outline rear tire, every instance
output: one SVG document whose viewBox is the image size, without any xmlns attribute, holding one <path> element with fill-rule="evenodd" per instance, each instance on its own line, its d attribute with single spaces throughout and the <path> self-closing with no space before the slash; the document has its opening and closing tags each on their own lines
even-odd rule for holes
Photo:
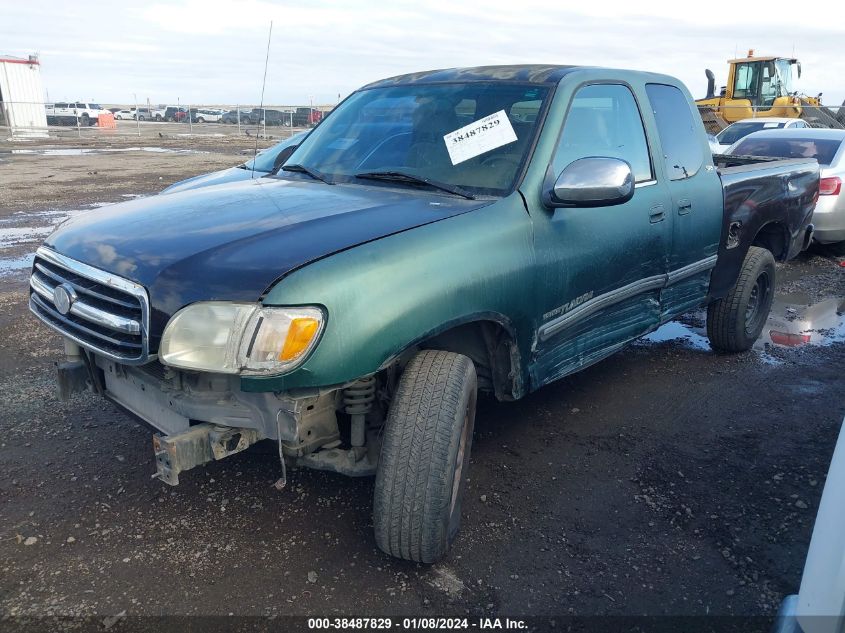
<svg viewBox="0 0 845 633">
<path fill-rule="evenodd" d="M 771 252 L 766 249 L 752 246 L 746 255 L 737 282 L 727 296 L 710 304 L 707 313 L 707 335 L 712 347 L 717 350 L 728 352 L 741 352 L 749 350 L 760 335 L 768 317 L 773 300 L 776 277 L 775 261 Z"/>
<path fill-rule="evenodd" d="M 477 380 L 474 365 L 467 356 L 439 350 L 425 350 L 416 355 L 407 366 L 399 382 L 386 423 L 374 491 L 374 527 L 376 543 L 384 552 L 399 558 L 424 563 L 434 563 L 446 553 L 458 532 L 465 476 L 468 468 L 477 399 Z"/>
</svg>

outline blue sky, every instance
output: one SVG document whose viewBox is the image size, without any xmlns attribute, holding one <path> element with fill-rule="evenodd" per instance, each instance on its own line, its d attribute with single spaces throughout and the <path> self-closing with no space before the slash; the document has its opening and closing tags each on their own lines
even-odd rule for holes
<svg viewBox="0 0 845 633">
<path fill-rule="evenodd" d="M 140 102 L 224 104 L 258 103 L 269 20 L 275 21 L 265 102 L 273 105 L 333 102 L 366 82 L 401 73 L 433 68 L 508 63 L 552 63 L 601 65 L 664 72 L 681 78 L 697 98 L 705 95 L 705 67 L 713 69 L 719 86 L 726 81 L 726 60 L 753 47 L 758 55 L 797 55 L 804 71 L 798 87 L 809 95 L 824 91 L 826 104 L 839 105 L 845 97 L 845 3 L 831 1 L 811 12 L 760 9 L 760 3 L 738 3 L 725 10 L 711 3 L 652 1 L 639 8 L 630 2 L 575 3 L 526 0 L 502 2 L 393 1 L 327 2 L 312 0 L 286 3 L 257 0 L 161 0 L 78 3 L 32 0 L 6 3 L 0 10 L 0 53 L 24 56 L 35 51 L 41 55 L 43 79 L 51 100 L 87 99 L 111 103 L 131 103 L 135 94 Z"/>
</svg>

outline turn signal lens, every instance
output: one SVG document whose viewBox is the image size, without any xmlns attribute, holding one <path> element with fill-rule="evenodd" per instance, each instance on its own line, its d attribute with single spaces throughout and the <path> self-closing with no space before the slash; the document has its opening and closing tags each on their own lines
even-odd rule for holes
<svg viewBox="0 0 845 633">
<path fill-rule="evenodd" d="M 294 318 L 290 324 L 285 342 L 281 352 L 278 359 L 286 362 L 294 360 L 304 353 L 309 347 L 316 335 L 318 331 L 320 323 L 317 319 L 305 317 L 306 318 Z"/>
<path fill-rule="evenodd" d="M 182 309 L 173 316 L 165 329 L 159 349 L 159 358 L 163 364 L 189 370 L 236 374 L 277 374 L 289 371 L 302 362 L 316 344 L 324 319 L 324 312 L 318 307 L 279 307 L 248 303 L 222 302 L 199 302 Z"/>
</svg>

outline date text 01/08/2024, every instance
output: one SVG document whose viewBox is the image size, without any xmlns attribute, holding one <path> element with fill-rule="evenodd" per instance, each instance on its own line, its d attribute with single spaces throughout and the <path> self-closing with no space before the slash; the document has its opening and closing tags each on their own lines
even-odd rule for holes
<svg viewBox="0 0 845 633">
<path fill-rule="evenodd" d="M 476 620 L 471 620 L 467 618 L 440 618 L 436 617 L 408 618 L 397 620 L 390 618 L 308 618 L 308 630 L 391 630 L 395 629 L 406 630 L 466 630 L 470 629 L 485 630 L 527 630 L 527 625 L 524 620 L 505 618 L 480 618 Z"/>
</svg>

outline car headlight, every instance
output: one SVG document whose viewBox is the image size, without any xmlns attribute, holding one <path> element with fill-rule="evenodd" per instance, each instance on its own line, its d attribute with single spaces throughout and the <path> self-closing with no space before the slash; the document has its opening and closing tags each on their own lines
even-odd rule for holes
<svg viewBox="0 0 845 633">
<path fill-rule="evenodd" d="M 183 308 L 172 317 L 166 327 L 160 344 L 159 355 L 161 362 L 169 366 L 192 370 L 234 374 L 268 374 L 286 372 L 301 363 L 316 344 L 324 323 L 324 311 L 315 307 L 267 307 L 252 303 L 221 302 L 198 302 Z"/>
</svg>

